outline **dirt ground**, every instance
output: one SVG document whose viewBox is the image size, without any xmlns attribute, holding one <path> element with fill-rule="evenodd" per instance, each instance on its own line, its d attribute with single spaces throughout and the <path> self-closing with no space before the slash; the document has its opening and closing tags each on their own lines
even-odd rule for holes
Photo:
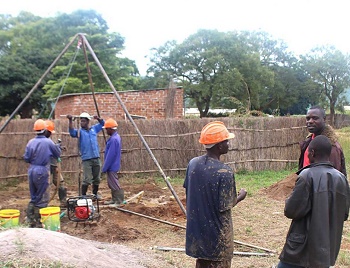
<svg viewBox="0 0 350 268">
<path fill-rule="evenodd" d="M 160 186 L 152 179 L 141 179 L 121 178 L 121 183 L 125 191 L 125 199 L 131 198 L 142 191 L 145 191 L 139 200 L 135 198 L 120 208 L 147 216 L 148 218 L 112 208 L 105 207 L 100 201 L 100 217 L 98 221 L 76 222 L 69 220 L 66 214 L 61 220 L 61 231 L 57 232 L 40 229 L 20 228 L 2 229 L 0 233 L 0 261 L 26 259 L 28 263 L 39 260 L 43 262 L 57 262 L 68 267 L 141 267 L 158 268 L 179 267 L 183 268 L 195 266 L 195 260 L 184 254 L 186 217 L 167 186 Z M 290 192 L 294 183 L 294 177 L 290 176 L 266 189 L 254 195 L 248 194 L 247 198 L 233 209 L 233 215 L 235 239 L 235 255 L 232 262 L 232 267 L 240 268 L 255 267 L 272 267 L 278 263 L 278 255 L 282 248 L 290 222 L 283 214 L 284 202 L 285 198 Z M 24 226 L 25 218 L 25 209 L 29 200 L 28 182 L 24 181 L 15 187 L 0 187 L 0 209 L 20 209 L 20 221 Z M 350 258 L 350 246 L 349 235 L 344 236 L 342 247 L 342 257 L 338 258 L 337 268 L 349 267 L 343 264 L 342 258 Z M 185 205 L 185 193 L 181 184 L 173 187 L 180 201 Z M 110 199 L 110 192 L 104 179 L 100 187 L 100 192 L 105 200 Z M 70 185 L 68 189 L 68 197 L 77 196 L 77 187 Z M 58 196 L 48 206 L 58 206 Z M 349 234 L 350 230 L 349 222 L 345 223 L 345 232 Z M 237 188 L 239 188 L 239 180 L 237 176 Z M 250 257 L 246 254 L 255 254 Z"/>
</svg>

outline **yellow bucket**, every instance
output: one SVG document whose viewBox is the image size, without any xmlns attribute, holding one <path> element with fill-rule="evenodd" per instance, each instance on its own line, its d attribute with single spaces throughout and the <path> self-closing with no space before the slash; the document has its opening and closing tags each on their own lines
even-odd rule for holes
<svg viewBox="0 0 350 268">
<path fill-rule="evenodd" d="M 46 208 L 42 208 L 39 210 L 41 217 L 41 221 L 44 229 L 55 231 L 60 231 L 60 207 L 47 207 Z"/>
<path fill-rule="evenodd" d="M 19 222 L 20 211 L 15 209 L 2 209 L 4 210 L 0 210 L 0 227 L 8 228 L 11 227 L 18 226 Z"/>
</svg>

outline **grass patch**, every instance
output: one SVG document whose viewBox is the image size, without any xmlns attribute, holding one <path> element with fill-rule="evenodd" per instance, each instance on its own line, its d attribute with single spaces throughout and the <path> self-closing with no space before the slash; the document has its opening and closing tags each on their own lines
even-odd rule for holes
<svg viewBox="0 0 350 268">
<path fill-rule="evenodd" d="M 341 144 L 344 154 L 346 162 L 346 166 L 347 172 L 348 174 L 350 171 L 350 127 L 346 127 L 338 130 L 336 130 L 336 132 L 339 138 L 339 143 Z"/>
<path fill-rule="evenodd" d="M 283 179 L 292 173 L 296 172 L 297 169 L 293 170 L 288 170 L 274 171 L 270 170 L 260 171 L 247 172 L 247 171 L 235 173 L 235 177 L 237 190 L 238 192 L 240 188 L 244 188 L 250 195 L 255 195 L 260 190 L 264 188 L 268 187 L 277 182 Z"/>
<path fill-rule="evenodd" d="M 250 195 L 254 195 L 261 189 L 269 186 L 283 179 L 292 173 L 297 171 L 297 169 L 291 170 L 287 170 L 275 171 L 270 170 L 249 172 L 247 171 L 243 171 L 235 173 L 235 177 L 237 190 L 238 192 L 240 188 L 245 188 Z M 184 177 L 175 177 L 173 178 L 168 178 L 168 179 L 172 186 L 182 186 L 184 182 Z M 167 187 L 166 183 L 163 177 L 156 177 L 154 180 L 157 186 L 162 187 Z"/>
</svg>

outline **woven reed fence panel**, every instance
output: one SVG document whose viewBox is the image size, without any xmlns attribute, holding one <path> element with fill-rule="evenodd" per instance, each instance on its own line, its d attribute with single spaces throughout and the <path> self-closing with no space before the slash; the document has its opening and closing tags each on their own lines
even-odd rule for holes
<svg viewBox="0 0 350 268">
<path fill-rule="evenodd" d="M 119 121 L 118 131 L 122 139 L 122 163 L 121 174 L 129 174 L 142 173 L 147 174 L 160 173 L 156 161 L 167 176 L 175 176 L 184 172 L 190 159 L 205 153 L 205 149 L 198 142 L 201 129 L 206 123 L 219 119 L 206 119 L 166 120 L 134 120 L 145 141 L 146 146 L 142 141 L 132 123 L 128 121 Z M 235 170 L 279 170 L 296 165 L 299 155 L 299 141 L 306 137 L 305 119 L 302 117 L 252 118 L 220 118 L 226 125 L 230 131 L 236 135 L 235 139 L 230 140 L 230 149 L 228 154 L 222 156 L 221 160 L 228 164 Z M 16 177 L 26 177 L 28 165 L 22 159 L 27 142 L 36 135 L 32 130 L 35 119 L 11 120 L 0 136 L 0 179 Z M 55 141 L 60 138 L 65 149 L 62 154 L 62 171 L 65 176 L 79 176 L 79 171 L 81 167 L 77 146 L 77 139 L 70 137 L 68 131 L 68 120 L 64 119 L 55 120 L 56 133 L 51 137 Z M 102 162 L 105 146 L 105 140 L 108 136 L 101 133 L 98 135 Z M 78 128 L 79 122 L 74 120 L 74 125 Z M 151 153 L 146 149 L 148 147 Z"/>
</svg>

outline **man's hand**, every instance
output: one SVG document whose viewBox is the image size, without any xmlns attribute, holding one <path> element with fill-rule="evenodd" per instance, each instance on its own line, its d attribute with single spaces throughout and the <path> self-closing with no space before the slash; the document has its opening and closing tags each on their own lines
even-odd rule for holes
<svg viewBox="0 0 350 268">
<path fill-rule="evenodd" d="M 237 203 L 238 203 L 246 198 L 247 192 L 246 190 L 242 188 L 238 193 L 237 199 Z"/>
<path fill-rule="evenodd" d="M 68 114 L 66 117 L 70 120 L 72 120 L 73 116 L 72 118 L 72 115 Z"/>
<path fill-rule="evenodd" d="M 93 117 L 96 121 L 97 119 L 99 123 L 102 119 L 103 118 L 98 117 L 100 116 L 94 115 Z"/>
</svg>

